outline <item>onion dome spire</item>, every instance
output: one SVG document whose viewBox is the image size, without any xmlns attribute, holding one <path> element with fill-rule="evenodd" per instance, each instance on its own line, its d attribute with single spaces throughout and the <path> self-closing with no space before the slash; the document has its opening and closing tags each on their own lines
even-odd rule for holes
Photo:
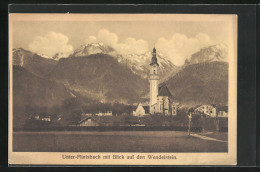
<svg viewBox="0 0 260 172">
<path fill-rule="evenodd" d="M 154 47 L 152 52 L 152 56 L 154 57 L 152 57 L 150 65 L 156 64 L 159 65 L 157 62 L 156 53 L 156 48 Z"/>
</svg>

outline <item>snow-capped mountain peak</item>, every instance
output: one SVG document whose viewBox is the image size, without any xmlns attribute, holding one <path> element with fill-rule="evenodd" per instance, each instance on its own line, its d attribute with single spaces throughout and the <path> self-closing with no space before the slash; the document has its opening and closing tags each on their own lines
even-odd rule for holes
<svg viewBox="0 0 260 172">
<path fill-rule="evenodd" d="M 84 56 L 88 56 L 88 55 L 100 53 L 107 54 L 114 51 L 114 49 L 110 47 L 105 45 L 102 43 L 90 43 L 92 44 L 82 45 L 74 51 L 74 52 L 71 56 L 75 57 Z"/>
<path fill-rule="evenodd" d="M 37 55 L 42 57 L 45 58 L 51 59 L 52 58 L 44 54 L 37 54 Z"/>
</svg>

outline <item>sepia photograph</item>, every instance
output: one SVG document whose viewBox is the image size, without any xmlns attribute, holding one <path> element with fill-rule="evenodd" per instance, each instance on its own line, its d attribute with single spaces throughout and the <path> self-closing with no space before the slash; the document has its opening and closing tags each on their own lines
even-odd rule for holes
<svg viewBox="0 0 260 172">
<path fill-rule="evenodd" d="M 237 80 L 237 15 L 203 14 L 50 14 L 29 13 L 25 14 L 11 13 L 9 17 L 9 164 L 82 165 L 236 165 L 237 114 L 236 110 Z"/>
</svg>

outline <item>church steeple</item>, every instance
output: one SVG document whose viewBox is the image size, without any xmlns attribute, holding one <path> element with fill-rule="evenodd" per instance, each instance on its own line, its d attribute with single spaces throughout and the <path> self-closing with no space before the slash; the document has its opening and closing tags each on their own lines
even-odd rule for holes
<svg viewBox="0 0 260 172">
<path fill-rule="evenodd" d="M 152 52 L 152 56 L 150 66 L 150 73 L 149 77 L 150 85 L 150 113 L 153 114 L 156 112 L 158 91 L 159 78 L 158 67 L 159 69 L 159 64 L 157 62 L 156 53 L 156 49 L 154 48 Z"/>
<path fill-rule="evenodd" d="M 153 56 L 157 57 L 156 56 L 156 48 L 154 46 L 153 51 Z"/>
<path fill-rule="evenodd" d="M 159 65 L 157 62 L 156 53 L 156 49 L 154 46 L 152 53 L 152 57 L 150 65 L 155 65 L 153 64 Z"/>
</svg>

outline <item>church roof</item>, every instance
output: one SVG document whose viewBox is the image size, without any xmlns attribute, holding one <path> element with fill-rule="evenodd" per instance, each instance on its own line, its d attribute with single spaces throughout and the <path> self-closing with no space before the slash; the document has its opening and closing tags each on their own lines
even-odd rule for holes
<svg viewBox="0 0 260 172">
<path fill-rule="evenodd" d="M 167 84 L 162 84 L 160 87 L 159 85 L 158 96 L 166 96 L 171 97 L 172 95 L 166 85 Z"/>
</svg>

